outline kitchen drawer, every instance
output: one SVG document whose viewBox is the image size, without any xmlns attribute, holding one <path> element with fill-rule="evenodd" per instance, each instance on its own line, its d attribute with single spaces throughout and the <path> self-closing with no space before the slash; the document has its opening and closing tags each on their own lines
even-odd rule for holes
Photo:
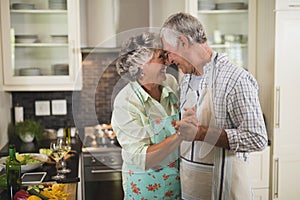
<svg viewBox="0 0 300 200">
<path fill-rule="evenodd" d="M 93 167 L 89 166 L 91 167 L 84 167 L 84 181 L 90 182 L 91 181 L 110 181 L 121 180 L 122 176 L 121 170 L 119 169 L 115 169 L 106 167 L 96 166 L 98 167 Z"/>
</svg>

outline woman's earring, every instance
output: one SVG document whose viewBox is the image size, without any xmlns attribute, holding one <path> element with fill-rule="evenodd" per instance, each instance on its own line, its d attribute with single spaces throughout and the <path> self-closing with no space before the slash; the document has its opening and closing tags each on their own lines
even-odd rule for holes
<svg viewBox="0 0 300 200">
<path fill-rule="evenodd" d="M 143 78 L 144 77 L 144 73 L 143 72 L 140 74 L 140 78 Z"/>
</svg>

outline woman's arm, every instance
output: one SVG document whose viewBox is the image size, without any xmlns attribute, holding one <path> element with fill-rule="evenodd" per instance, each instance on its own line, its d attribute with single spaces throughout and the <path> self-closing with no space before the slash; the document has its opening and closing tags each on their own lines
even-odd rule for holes
<svg viewBox="0 0 300 200">
<path fill-rule="evenodd" d="M 168 137 L 160 143 L 149 146 L 147 150 L 146 161 L 146 169 L 154 168 L 160 165 L 166 157 L 170 155 L 172 152 L 176 151 L 183 139 L 180 135 L 176 133 Z M 175 157 L 174 160 L 176 159 Z"/>
</svg>

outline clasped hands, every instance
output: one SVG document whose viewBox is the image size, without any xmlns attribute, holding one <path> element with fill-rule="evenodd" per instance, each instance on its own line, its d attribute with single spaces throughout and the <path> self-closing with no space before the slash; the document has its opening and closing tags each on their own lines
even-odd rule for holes
<svg viewBox="0 0 300 200">
<path fill-rule="evenodd" d="M 195 107 L 191 108 L 184 108 L 185 111 L 183 115 L 181 120 L 176 122 L 176 127 L 175 127 L 179 134 L 182 139 L 182 140 L 191 141 L 195 140 L 197 135 L 199 125 L 198 120 L 196 115 L 196 111 Z"/>
</svg>

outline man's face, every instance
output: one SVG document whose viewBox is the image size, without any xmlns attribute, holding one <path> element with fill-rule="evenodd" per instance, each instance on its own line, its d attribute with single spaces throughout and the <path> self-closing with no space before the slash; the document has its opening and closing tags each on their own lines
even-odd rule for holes
<svg viewBox="0 0 300 200">
<path fill-rule="evenodd" d="M 178 43 L 176 47 L 171 46 L 163 37 L 162 40 L 164 50 L 168 52 L 168 58 L 169 64 L 174 63 L 178 66 L 184 74 L 191 73 L 194 71 L 194 68 L 190 62 L 188 62 L 188 50 L 183 46 L 182 46 L 179 44 Z"/>
</svg>

